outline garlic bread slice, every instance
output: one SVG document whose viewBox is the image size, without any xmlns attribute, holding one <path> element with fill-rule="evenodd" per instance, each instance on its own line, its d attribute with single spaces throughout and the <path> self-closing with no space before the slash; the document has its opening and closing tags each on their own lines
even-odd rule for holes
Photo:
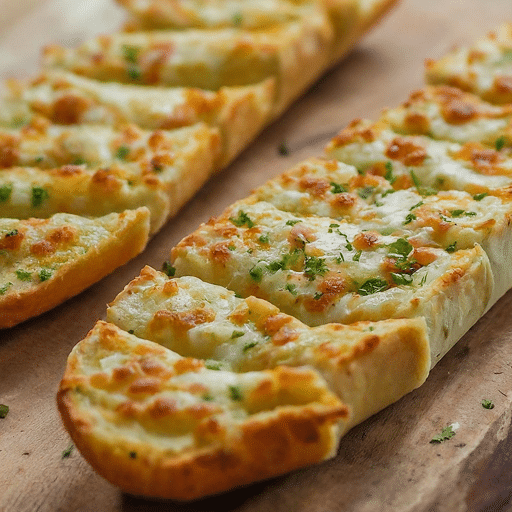
<svg viewBox="0 0 512 512">
<path fill-rule="evenodd" d="M 350 427 L 388 405 L 421 384 L 429 371 L 430 353 L 423 319 L 405 320 L 388 320 L 374 323 L 366 322 L 351 325 L 331 324 L 311 328 L 296 319 L 281 312 L 276 306 L 255 297 L 240 298 L 230 291 L 189 276 L 173 279 L 146 266 L 139 276 L 126 286 L 109 306 L 107 320 L 125 330 L 133 331 L 136 336 L 156 342 L 182 355 L 205 360 L 206 367 L 237 372 L 259 371 L 284 365 L 295 367 L 311 367 L 321 373 L 332 389 L 350 409 L 350 416 L 342 429 L 343 433 Z"/>
<path fill-rule="evenodd" d="M 349 410 L 328 388 L 326 383 L 314 369 L 280 367 L 251 372 L 238 373 L 228 370 L 212 370 L 201 360 L 181 355 L 157 344 L 141 339 L 105 322 L 98 322 L 86 338 L 72 350 L 58 394 L 58 405 L 65 425 L 78 449 L 100 475 L 129 493 L 153 497 L 191 500 L 278 475 L 331 457 L 335 454 L 339 435 L 339 422 L 343 425 Z"/>
<path fill-rule="evenodd" d="M 196 88 L 215 91 L 225 87 L 234 87 L 261 83 L 267 79 L 274 78 L 277 85 L 276 104 L 273 110 L 275 115 L 281 112 L 325 70 L 330 60 L 334 34 L 331 25 L 322 11 L 313 16 L 259 31 L 246 31 L 235 28 L 213 29 L 191 29 L 183 31 L 165 31 L 122 33 L 99 37 L 89 41 L 74 49 L 52 46 L 45 50 L 44 64 L 49 68 L 61 68 L 83 76 L 109 82 Z"/>
<path fill-rule="evenodd" d="M 92 124 L 123 125 L 133 123 L 150 130 L 162 129 L 167 130 L 193 125 L 200 122 L 220 129 L 222 140 L 221 166 L 232 159 L 256 136 L 270 119 L 275 97 L 275 81 L 271 78 L 259 84 L 240 87 L 223 87 L 218 92 L 189 88 L 172 88 L 106 83 L 62 71 L 45 72 L 30 83 L 11 82 L 9 92 L 0 103 L 0 125 L 7 127 L 29 123 L 34 115 L 41 115 L 50 119 L 53 123 L 66 125 L 82 123 Z"/>
<path fill-rule="evenodd" d="M 492 103 L 500 104 L 512 103 L 512 24 L 507 22 L 470 46 L 457 48 L 438 60 L 428 59 L 426 63 L 426 78 L 427 82 L 434 85 L 443 84 L 450 85 L 475 94 Z"/>
<path fill-rule="evenodd" d="M 494 281 L 488 257 L 479 245 L 456 252 L 456 246 L 444 248 L 422 243 L 421 237 L 416 238 L 385 234 L 366 229 L 365 224 L 334 220 L 328 217 L 304 216 L 278 210 L 269 203 L 241 201 L 226 210 L 220 217 L 202 225 L 173 249 L 170 264 L 178 276 L 193 275 L 205 281 L 227 287 L 244 297 L 254 295 L 269 301 L 285 312 L 312 326 L 333 322 L 348 323 L 364 320 L 376 321 L 385 318 L 409 318 L 425 316 L 432 345 L 442 347 L 432 356 L 435 363 L 478 320 L 494 296 Z"/>
<path fill-rule="evenodd" d="M 0 328 L 10 327 L 49 310 L 93 284 L 142 252 L 148 240 L 149 224 L 149 212 L 145 207 L 136 210 L 110 214 L 100 218 L 86 218 L 64 213 L 58 213 L 47 219 L 32 218 L 24 220 L 0 218 Z"/>
</svg>

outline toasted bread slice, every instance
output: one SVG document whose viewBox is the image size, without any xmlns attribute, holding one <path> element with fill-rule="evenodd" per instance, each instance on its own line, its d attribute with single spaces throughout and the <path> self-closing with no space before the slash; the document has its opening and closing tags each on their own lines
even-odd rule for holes
<svg viewBox="0 0 512 512">
<path fill-rule="evenodd" d="M 76 346 L 70 356 L 58 395 L 58 406 L 65 424 L 78 448 L 91 465 L 104 477 L 127 492 L 146 496 L 190 500 L 277 475 L 334 456 L 339 436 L 338 422 L 347 418 L 348 409 L 328 388 L 325 381 L 314 370 L 279 367 L 274 369 L 241 373 L 208 369 L 204 361 L 180 355 L 155 343 L 140 339 L 110 324 L 99 322 L 86 338 Z"/>
<path fill-rule="evenodd" d="M 134 123 L 145 129 L 172 129 L 191 125 L 201 122 L 220 129 L 222 138 L 222 165 L 234 158 L 256 135 L 269 120 L 274 103 L 275 82 L 272 78 L 258 84 L 241 87 L 224 87 L 216 92 L 190 88 L 171 88 L 105 83 L 83 77 L 70 73 L 51 71 L 43 74 L 29 84 L 18 82 L 10 82 L 10 92 L 1 103 L 0 124 L 6 127 L 30 122 L 35 114 L 42 115 L 57 124 L 75 124 L 80 123 L 118 125 Z"/>
<path fill-rule="evenodd" d="M 74 50 L 55 46 L 45 49 L 45 63 L 47 67 L 63 68 L 78 74 L 99 80 L 144 85 L 160 85 L 174 87 L 194 87 L 209 90 L 218 90 L 224 86 L 241 86 L 260 83 L 269 78 L 275 78 L 277 85 L 276 104 L 273 109 L 275 115 L 281 112 L 325 70 L 330 60 L 334 34 L 327 17 L 321 12 L 305 19 L 254 32 L 231 28 L 207 30 L 194 29 L 183 31 L 164 31 L 114 34 L 110 36 L 102 36 L 87 42 Z"/>
<path fill-rule="evenodd" d="M 336 221 L 329 217 L 304 216 L 278 210 L 269 203 L 241 201 L 226 210 L 220 217 L 202 225 L 173 249 L 171 263 L 178 276 L 192 275 L 209 282 L 228 287 L 244 297 L 254 295 L 263 298 L 309 325 L 320 325 L 331 322 L 348 323 L 364 320 L 379 320 L 383 318 L 399 318 L 426 317 L 432 346 L 441 347 L 432 357 L 435 362 L 476 322 L 494 296 L 494 285 L 488 257 L 480 246 L 455 252 L 449 246 L 446 250 L 422 243 L 421 236 L 408 240 L 399 235 L 383 235 L 374 230 L 367 230 L 365 222 Z"/>
<path fill-rule="evenodd" d="M 426 61 L 426 78 L 427 82 L 434 85 L 443 84 L 454 86 L 473 93 L 492 103 L 502 104 L 507 103 L 512 103 L 512 23 L 502 24 L 496 31 L 491 32 L 471 46 L 458 48 L 436 61 L 431 59 Z"/>
<path fill-rule="evenodd" d="M 421 90 L 413 92 L 406 103 L 397 108 L 387 109 L 383 114 L 382 119 L 390 125 L 392 129 L 398 133 L 407 134 L 427 135 L 435 139 L 446 140 L 463 144 L 470 142 L 475 143 L 479 142 L 487 146 L 500 150 L 504 148 L 509 150 L 512 146 L 512 107 L 508 105 L 493 105 L 482 100 L 477 96 L 464 92 L 457 88 L 445 86 L 431 86 Z"/>
<path fill-rule="evenodd" d="M 149 212 L 145 207 L 137 210 L 110 214 L 104 217 L 90 219 L 62 213 L 57 214 L 48 219 L 0 219 L 0 328 L 9 327 L 47 311 L 96 282 L 140 253 L 147 243 L 149 228 Z"/>
</svg>

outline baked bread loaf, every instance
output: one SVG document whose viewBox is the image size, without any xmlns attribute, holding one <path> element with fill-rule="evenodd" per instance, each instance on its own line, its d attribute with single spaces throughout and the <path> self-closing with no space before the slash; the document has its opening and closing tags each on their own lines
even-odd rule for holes
<svg viewBox="0 0 512 512">
<path fill-rule="evenodd" d="M 43 71 L 37 78 L 25 81 L 9 81 L 0 102 L 0 187 L 5 193 L 0 198 L 0 217 L 12 218 L 47 217 L 63 212 L 84 216 L 98 216 L 146 206 L 150 212 L 150 235 L 159 230 L 212 175 L 233 160 L 255 136 L 358 40 L 396 1 L 322 0 L 273 0 L 261 3 L 224 1 L 207 2 L 185 1 L 170 2 L 156 0 L 148 3 L 123 2 L 131 13 L 130 30 L 92 39 L 72 50 L 50 45 L 44 52 Z"/>
<path fill-rule="evenodd" d="M 98 472 L 128 492 L 187 501 L 280 473 L 283 468 L 276 460 L 290 460 L 278 448 L 257 460 L 249 460 L 258 442 L 245 443 L 245 417 L 226 428 L 225 411 L 219 407 L 215 422 L 222 439 L 214 438 L 226 464 L 219 470 L 218 457 L 203 458 L 201 427 L 178 449 L 175 431 L 182 426 L 181 399 L 175 393 L 164 408 L 157 405 L 162 388 L 159 382 L 143 387 L 151 371 L 177 379 L 183 373 L 167 364 L 148 363 L 148 371 L 141 369 L 146 352 L 193 358 L 187 367 L 207 390 L 210 382 L 203 368 L 219 372 L 218 382 L 269 371 L 311 371 L 339 400 L 338 435 L 422 383 L 430 369 L 512 284 L 510 261 L 512 247 L 511 216 L 512 164 L 509 133 L 510 105 L 494 106 L 470 94 L 444 85 L 415 92 L 403 106 L 384 111 L 378 122 L 355 120 L 328 144 L 325 159 L 310 159 L 263 185 L 182 240 L 173 250 L 161 273 L 146 267 L 109 306 L 106 324 L 99 324 L 72 352 L 58 396 L 59 409 L 73 440 Z M 312 432 L 310 449 L 301 448 L 286 434 L 281 446 L 295 446 L 297 460 L 287 468 L 302 466 L 313 451 L 320 461 L 328 452 L 313 447 L 325 438 Z M 284 435 L 276 423 L 267 430 L 260 423 L 259 430 L 270 439 L 269 449 L 274 450 L 274 438 Z M 231 400 L 242 401 L 245 393 L 229 391 Z M 225 388 L 211 402 L 225 403 Z M 230 445 L 231 435 L 237 435 L 242 448 Z M 143 461 L 132 461 L 131 453 L 144 453 Z M 275 410 L 286 426 L 289 420 L 284 411 Z M 112 456 L 121 470 L 111 471 Z M 226 470 L 232 480 L 229 485 L 222 479 Z M 98 364 L 97 345 L 105 356 Z M 176 5 L 199 5 L 183 0 Z M 148 436 L 153 430 L 159 433 L 158 439 Z M 94 361 L 93 369 L 82 361 Z M 131 8 L 144 5 L 134 0 Z M 124 391 L 133 384 L 135 393 Z M 239 467 L 236 478 L 229 472 Z"/>
</svg>

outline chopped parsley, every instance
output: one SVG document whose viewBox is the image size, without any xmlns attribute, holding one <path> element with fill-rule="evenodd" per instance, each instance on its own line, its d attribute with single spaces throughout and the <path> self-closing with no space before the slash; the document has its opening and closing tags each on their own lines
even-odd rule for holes
<svg viewBox="0 0 512 512">
<path fill-rule="evenodd" d="M 47 190 L 41 187 L 33 187 L 32 190 L 31 203 L 32 207 L 40 207 L 44 200 L 49 198 L 49 194 L 48 194 Z"/>
<path fill-rule="evenodd" d="M 391 272 L 391 276 L 395 284 L 400 285 L 411 285 L 413 281 L 413 280 L 412 276 L 408 274 L 392 273 Z"/>
<path fill-rule="evenodd" d="M 385 280 L 378 278 L 373 278 L 366 281 L 359 287 L 358 292 L 359 294 L 364 296 L 376 293 L 384 290 L 388 288 L 388 284 Z"/>
<path fill-rule="evenodd" d="M 166 259 L 162 265 L 162 270 L 168 277 L 172 277 L 174 276 L 176 272 L 176 268 L 171 265 L 170 261 L 167 261 Z"/>
<path fill-rule="evenodd" d="M 51 278 L 53 273 L 53 270 L 46 268 L 42 268 L 39 273 L 38 276 L 40 281 L 42 282 L 47 280 Z"/>
<path fill-rule="evenodd" d="M 457 241 L 455 241 L 446 248 L 446 252 L 451 253 L 455 252 L 456 250 Z"/>
<path fill-rule="evenodd" d="M 290 293 L 295 296 L 296 295 L 297 295 L 296 285 L 294 284 L 288 283 L 287 285 L 286 283 L 285 289 Z"/>
<path fill-rule="evenodd" d="M 9 406 L 4 404 L 0 404 L 0 418 L 5 418 L 9 412 Z"/>
<path fill-rule="evenodd" d="M 62 459 L 69 458 L 71 455 L 75 445 L 71 444 L 64 450 L 63 451 L 61 457 Z"/>
<path fill-rule="evenodd" d="M 129 328 L 128 333 L 133 335 L 135 331 L 133 330 L 135 329 L 130 329 Z"/>
<path fill-rule="evenodd" d="M 31 281 L 32 279 L 32 273 L 24 270 L 16 270 L 15 273 L 18 279 L 22 281 Z"/>
<path fill-rule="evenodd" d="M 7 233 L 6 233 L 5 237 L 9 237 L 16 236 L 18 234 L 18 230 L 17 229 L 13 229 L 15 230 L 12 230 Z"/>
<path fill-rule="evenodd" d="M 399 238 L 394 242 L 388 245 L 389 252 L 388 253 L 388 257 L 395 258 L 403 263 L 406 260 L 413 249 L 413 247 L 407 240 L 403 238 Z"/>
<path fill-rule="evenodd" d="M 340 184 L 333 182 L 330 183 L 331 188 L 331 192 L 334 194 L 338 194 L 342 193 L 347 192 L 347 191 L 346 187 Z"/>
<path fill-rule="evenodd" d="M 243 210 L 240 210 L 237 217 L 230 217 L 229 219 L 232 223 L 238 227 L 243 227 L 241 226 L 247 225 L 248 228 L 252 228 L 255 224 Z"/>
<path fill-rule="evenodd" d="M 242 331 L 233 331 L 232 336 L 231 334 L 231 339 L 235 339 L 239 337 L 242 337 L 245 333 Z"/>
<path fill-rule="evenodd" d="M 138 80 L 141 78 L 142 74 L 140 70 L 137 66 L 131 66 L 127 69 L 127 73 L 130 79 L 134 80 Z"/>
<path fill-rule="evenodd" d="M 133 46 L 127 45 L 123 45 L 122 48 L 123 55 L 125 60 L 131 63 L 136 63 L 137 61 L 138 55 L 140 51 L 140 48 Z"/>
<path fill-rule="evenodd" d="M 487 192 L 483 193 L 475 194 L 473 197 L 474 200 L 479 201 L 480 201 L 488 195 L 488 193 Z"/>
<path fill-rule="evenodd" d="M 373 193 L 375 189 L 376 188 L 372 186 L 368 186 L 358 190 L 358 195 L 363 199 L 368 199 Z"/>
<path fill-rule="evenodd" d="M 210 370 L 219 371 L 220 369 L 220 364 L 218 363 L 205 363 L 205 367 Z"/>
<path fill-rule="evenodd" d="M 304 264 L 304 273 L 310 281 L 314 281 L 317 275 L 323 276 L 328 270 L 325 263 L 325 259 L 314 256 L 306 256 Z"/>
<path fill-rule="evenodd" d="M 213 401 L 214 399 L 211 395 L 207 394 L 206 394 L 202 396 L 202 399 L 205 401 Z"/>
<path fill-rule="evenodd" d="M 282 142 L 278 147 L 278 154 L 281 156 L 288 156 L 290 152 L 288 146 L 285 142 Z"/>
<path fill-rule="evenodd" d="M 314 300 L 319 300 L 323 295 L 323 293 L 321 292 L 316 292 L 314 295 Z"/>
<path fill-rule="evenodd" d="M 406 225 L 412 222 L 412 221 L 417 219 L 416 215 L 409 213 L 405 218 L 403 225 Z"/>
<path fill-rule="evenodd" d="M 269 235 L 267 234 L 262 234 L 258 239 L 260 243 L 264 244 L 268 244 L 269 242 Z"/>
<path fill-rule="evenodd" d="M 0 287 L 0 295 L 4 295 L 12 284 L 13 283 L 9 282 Z"/>
<path fill-rule="evenodd" d="M 419 284 L 421 286 L 423 286 L 426 282 L 428 275 L 428 271 L 422 278 Z"/>
<path fill-rule="evenodd" d="M 448 440 L 455 436 L 456 433 L 453 429 L 452 425 L 450 425 L 442 429 L 441 433 L 436 435 L 431 439 L 430 443 L 440 443 L 444 441 Z"/>
<path fill-rule="evenodd" d="M 494 404 L 491 400 L 485 399 L 483 399 L 481 403 L 482 407 L 486 409 L 492 409 L 494 408 Z"/>
<path fill-rule="evenodd" d="M 393 166 L 391 161 L 387 161 L 385 165 L 386 172 L 384 176 L 384 178 L 392 184 L 396 181 L 397 177 L 393 176 Z"/>
<path fill-rule="evenodd" d="M 362 250 L 359 250 L 353 255 L 352 260 L 358 262 L 360 259 L 362 252 Z"/>
<path fill-rule="evenodd" d="M 413 211 L 412 210 L 417 208 L 423 205 L 424 203 L 425 202 L 421 201 L 417 203 L 410 208 L 409 211 Z"/>
<path fill-rule="evenodd" d="M 12 185 L 4 185 L 0 187 L 0 202 L 6 202 L 9 198 L 12 192 Z"/>
<path fill-rule="evenodd" d="M 283 260 L 277 260 L 273 262 L 272 262 L 267 265 L 267 269 L 272 273 L 274 273 L 278 271 L 283 269 L 284 264 Z"/>
<path fill-rule="evenodd" d="M 298 219 L 294 220 L 288 220 L 286 223 L 287 226 L 293 226 L 298 223 L 302 222 L 302 220 Z"/>
<path fill-rule="evenodd" d="M 122 160 L 126 160 L 130 152 L 130 148 L 129 147 L 125 145 L 121 145 L 117 150 L 116 154 L 116 158 Z"/>
<path fill-rule="evenodd" d="M 233 16 L 232 18 L 233 26 L 238 27 L 240 27 L 241 26 L 243 21 L 243 17 L 241 13 L 240 12 L 236 12 Z"/>
<path fill-rule="evenodd" d="M 237 386 L 229 386 L 229 390 L 230 398 L 235 401 L 241 401 L 243 398 L 242 393 L 239 387 Z"/>
<path fill-rule="evenodd" d="M 73 162 L 73 165 L 79 166 L 87 163 L 85 159 L 81 157 L 77 157 Z"/>
<path fill-rule="evenodd" d="M 245 344 L 243 348 L 243 352 L 245 352 L 249 350 L 258 344 L 256 343 L 258 342 L 250 342 L 246 344 Z"/>
<path fill-rule="evenodd" d="M 497 138 L 495 142 L 495 147 L 497 151 L 500 151 L 505 146 L 506 140 L 504 136 L 501 136 Z"/>
<path fill-rule="evenodd" d="M 477 214 L 476 212 L 470 211 L 469 212 L 461 209 L 457 209 L 450 212 L 450 213 L 452 216 L 452 217 L 469 216 L 476 216 Z"/>
<path fill-rule="evenodd" d="M 129 453 L 129 457 L 132 459 L 136 459 L 137 457 L 137 453 L 134 451 L 130 451 Z"/>
<path fill-rule="evenodd" d="M 414 185 L 419 192 L 421 185 L 421 184 L 418 178 L 414 172 L 415 171 L 411 170 L 410 173 L 411 178 L 414 184 Z"/>
<path fill-rule="evenodd" d="M 261 282 L 263 275 L 263 268 L 261 267 L 255 266 L 249 270 L 249 274 L 252 279 L 257 282 Z"/>
</svg>

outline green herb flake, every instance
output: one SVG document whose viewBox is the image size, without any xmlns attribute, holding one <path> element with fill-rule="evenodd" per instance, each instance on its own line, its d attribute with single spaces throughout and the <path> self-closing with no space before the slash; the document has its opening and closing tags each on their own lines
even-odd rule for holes
<svg viewBox="0 0 512 512">
<path fill-rule="evenodd" d="M 412 275 L 396 273 L 391 273 L 391 276 L 395 284 L 400 285 L 411 285 L 413 281 Z"/>
<path fill-rule="evenodd" d="M 220 364 L 218 363 L 205 363 L 205 367 L 210 370 L 219 371 L 220 369 Z"/>
<path fill-rule="evenodd" d="M 425 274 L 422 278 L 419 284 L 421 286 L 425 285 L 428 275 L 428 273 L 425 273 Z"/>
<path fill-rule="evenodd" d="M 40 281 L 42 282 L 46 281 L 51 278 L 53 274 L 53 270 L 46 268 L 42 268 L 39 273 L 38 276 Z"/>
<path fill-rule="evenodd" d="M 407 259 L 407 258 L 413 249 L 413 247 L 407 240 L 403 238 L 399 238 L 394 242 L 388 245 L 389 253 L 388 251 L 388 256 L 400 259 Z"/>
<path fill-rule="evenodd" d="M 417 219 L 416 215 L 409 213 L 405 218 L 403 225 L 406 225 L 412 222 L 412 221 Z"/>
<path fill-rule="evenodd" d="M 232 336 L 231 334 L 231 339 L 235 339 L 241 337 L 245 334 L 243 331 L 233 331 Z"/>
<path fill-rule="evenodd" d="M 135 331 L 133 330 L 135 329 L 131 329 L 127 331 L 129 332 L 128 333 L 133 335 Z"/>
<path fill-rule="evenodd" d="M 283 266 L 284 264 L 282 260 L 280 261 L 276 261 L 272 262 L 267 265 L 267 269 L 272 273 L 276 273 L 278 271 L 283 269 Z"/>
<path fill-rule="evenodd" d="M 137 81 L 135 80 L 140 80 L 140 79 L 142 75 L 141 70 L 136 66 L 130 66 L 127 70 L 128 77 L 132 80 Z"/>
<path fill-rule="evenodd" d="M 415 171 L 411 170 L 410 173 L 411 178 L 417 190 L 419 191 L 421 187 L 421 184 L 418 178 L 414 172 Z"/>
<path fill-rule="evenodd" d="M 290 152 L 289 149 L 288 145 L 284 142 L 282 142 L 278 147 L 278 154 L 281 156 L 288 156 Z"/>
<path fill-rule="evenodd" d="M 287 226 L 293 226 L 298 223 L 302 222 L 303 221 L 298 219 L 296 220 L 288 220 L 286 223 Z"/>
<path fill-rule="evenodd" d="M 456 250 L 457 241 L 455 241 L 446 248 L 446 252 L 451 253 L 455 252 Z"/>
<path fill-rule="evenodd" d="M 295 296 L 297 295 L 296 285 L 294 284 L 288 283 L 287 285 L 286 283 L 285 289 L 290 293 Z"/>
<path fill-rule="evenodd" d="M 4 404 L 0 404 L 0 418 L 5 418 L 9 412 L 9 406 Z"/>
<path fill-rule="evenodd" d="M 249 350 L 257 345 L 257 342 L 250 342 L 246 344 L 245 344 L 243 348 L 243 352 L 245 352 Z"/>
<path fill-rule="evenodd" d="M 0 202 L 5 202 L 10 198 L 12 191 L 12 185 L 4 185 L 0 187 Z"/>
<path fill-rule="evenodd" d="M 62 451 L 61 459 L 69 458 L 73 452 L 74 446 L 73 444 L 70 444 L 66 449 Z"/>
<path fill-rule="evenodd" d="M 230 398 L 234 401 L 241 401 L 243 398 L 242 392 L 238 386 L 229 386 L 229 392 Z"/>
<path fill-rule="evenodd" d="M 489 410 L 494 408 L 494 404 L 491 400 L 485 399 L 483 399 L 481 403 L 482 407 Z"/>
<path fill-rule="evenodd" d="M 9 282 L 1 286 L 0 287 L 0 295 L 4 295 L 7 291 L 13 284 L 10 282 Z"/>
<path fill-rule="evenodd" d="M 454 217 L 459 217 L 465 214 L 465 210 L 459 209 L 454 210 L 450 211 L 451 216 Z"/>
<path fill-rule="evenodd" d="M 243 17 L 241 13 L 240 12 L 236 12 L 233 16 L 232 18 L 233 26 L 235 27 L 239 27 L 241 26 L 243 21 Z"/>
<path fill-rule="evenodd" d="M 352 260 L 358 262 L 359 262 L 362 252 L 362 250 L 359 250 L 353 255 Z"/>
<path fill-rule="evenodd" d="M 417 208 L 423 205 L 424 203 L 425 202 L 421 201 L 411 207 L 409 210 L 409 211 L 413 211 L 412 210 Z"/>
<path fill-rule="evenodd" d="M 12 230 L 6 233 L 5 237 L 12 237 L 17 235 L 18 234 L 18 230 L 17 229 L 13 229 L 15 230 Z"/>
<path fill-rule="evenodd" d="M 163 262 L 162 266 L 162 270 L 168 277 L 172 277 L 175 276 L 176 270 L 176 268 L 171 265 L 170 261 L 167 260 Z"/>
<path fill-rule="evenodd" d="M 453 429 L 452 425 L 450 425 L 442 429 L 441 433 L 436 435 L 431 439 L 430 443 L 440 443 L 450 439 L 455 436 L 455 432 Z"/>
<path fill-rule="evenodd" d="M 505 137 L 503 136 L 501 136 L 497 138 L 495 142 L 495 147 L 497 151 L 499 151 L 503 149 L 505 145 L 506 141 Z"/>
<path fill-rule="evenodd" d="M 387 161 L 385 164 L 386 174 L 385 172 L 384 178 L 392 184 L 396 181 L 397 177 L 393 176 L 393 166 L 391 161 Z"/>
<path fill-rule="evenodd" d="M 381 194 L 382 198 L 385 198 L 386 196 L 397 192 L 395 189 L 388 189 Z"/>
<path fill-rule="evenodd" d="M 342 253 L 340 252 L 339 256 L 335 258 L 335 260 L 337 264 L 340 264 L 345 261 L 345 259 Z"/>
<path fill-rule="evenodd" d="M 77 157 L 73 162 L 73 166 L 74 165 L 78 166 L 83 165 L 87 163 L 85 159 L 81 157 Z"/>
<path fill-rule="evenodd" d="M 256 282 L 261 282 L 263 275 L 263 269 L 264 268 L 255 266 L 249 270 L 249 274 L 252 279 Z"/>
<path fill-rule="evenodd" d="M 314 300 L 319 300 L 324 294 L 321 292 L 316 292 L 314 295 Z"/>
<path fill-rule="evenodd" d="M 262 234 L 258 239 L 260 243 L 264 244 L 268 244 L 269 242 L 269 235 L 267 234 Z"/>
<path fill-rule="evenodd" d="M 116 154 L 116 158 L 122 160 L 126 160 L 130 152 L 130 148 L 129 147 L 125 145 L 121 145 L 117 150 Z"/>
<path fill-rule="evenodd" d="M 347 192 L 347 191 L 346 187 L 340 184 L 333 182 L 330 183 L 331 188 L 331 192 L 334 194 L 338 194 L 342 193 Z"/>
<path fill-rule="evenodd" d="M 368 199 L 373 193 L 375 189 L 375 187 L 371 186 L 367 186 L 357 191 L 358 195 L 363 199 Z"/>
<path fill-rule="evenodd" d="M 127 45 L 123 45 L 122 47 L 122 51 L 124 59 L 129 62 L 135 64 L 137 61 L 138 56 L 140 52 L 140 48 L 133 46 Z"/>
<path fill-rule="evenodd" d="M 388 284 L 385 280 L 378 278 L 372 278 L 363 283 L 359 288 L 358 291 L 359 294 L 364 296 L 376 293 L 384 290 L 388 288 Z"/>
<path fill-rule="evenodd" d="M 24 270 L 16 270 L 15 273 L 17 277 L 20 281 L 31 281 L 32 279 L 32 273 Z"/>
<path fill-rule="evenodd" d="M 306 256 L 304 264 L 304 273 L 310 281 L 314 281 L 317 275 L 323 276 L 328 270 L 324 259 L 314 256 Z"/>
<path fill-rule="evenodd" d="M 205 401 L 212 401 L 214 400 L 213 396 L 209 395 L 210 394 L 206 394 L 202 396 L 202 399 Z"/>
<path fill-rule="evenodd" d="M 45 158 L 43 157 L 45 156 L 38 156 L 40 157 L 36 157 L 34 161 L 37 164 L 39 164 L 43 162 Z"/>
<path fill-rule="evenodd" d="M 130 451 L 129 453 L 129 457 L 132 459 L 136 459 L 137 457 L 137 453 L 134 451 Z"/>
<path fill-rule="evenodd" d="M 32 207 L 37 207 L 41 206 L 44 201 L 45 200 L 49 198 L 49 194 L 46 189 L 45 189 L 41 187 L 34 187 L 32 188 L 32 192 L 31 203 Z"/>
<path fill-rule="evenodd" d="M 241 227 L 245 225 L 249 228 L 253 228 L 255 224 L 243 210 L 240 210 L 237 217 L 230 217 L 229 219 L 232 223 L 238 227 Z"/>
<path fill-rule="evenodd" d="M 475 201 L 480 201 L 488 195 L 488 194 L 486 191 L 485 193 L 481 193 L 477 194 L 474 195 L 473 198 Z"/>
</svg>

